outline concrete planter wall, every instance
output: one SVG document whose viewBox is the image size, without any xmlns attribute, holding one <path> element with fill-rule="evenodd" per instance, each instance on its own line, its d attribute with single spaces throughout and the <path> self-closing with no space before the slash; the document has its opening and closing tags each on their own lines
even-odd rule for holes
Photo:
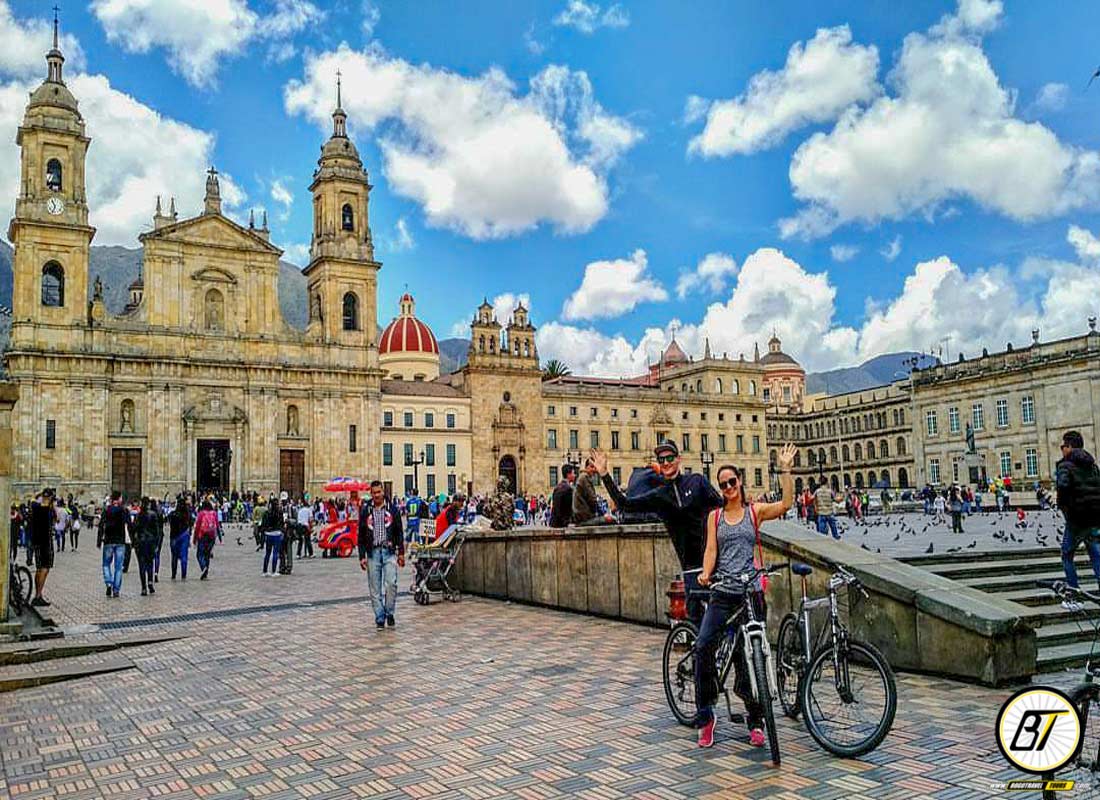
<svg viewBox="0 0 1100 800">
<path fill-rule="evenodd" d="M 1027 609 L 889 558 L 822 537 L 795 523 L 778 522 L 765 525 L 762 538 L 768 562 L 799 560 L 817 568 L 810 580 L 811 595 L 824 594 L 831 564 L 843 564 L 863 581 L 871 598 L 851 597 L 843 605 L 853 634 L 878 646 L 896 669 L 928 672 L 996 686 L 1028 680 L 1036 670 L 1035 632 L 1023 622 Z M 667 625 L 667 589 L 680 567 L 663 526 L 643 525 L 582 528 L 470 532 L 455 567 L 455 580 L 464 592 L 659 626 Z M 783 614 L 797 607 L 801 585 L 789 572 L 774 578 L 768 594 L 768 623 L 774 637 Z"/>
</svg>

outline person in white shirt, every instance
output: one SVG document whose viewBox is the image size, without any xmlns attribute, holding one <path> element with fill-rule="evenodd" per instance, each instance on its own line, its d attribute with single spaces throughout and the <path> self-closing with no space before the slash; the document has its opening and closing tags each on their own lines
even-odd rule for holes
<svg viewBox="0 0 1100 800">
<path fill-rule="evenodd" d="M 54 509 L 55 514 L 54 531 L 57 549 L 64 551 L 66 543 L 66 537 L 68 530 L 70 519 L 69 513 L 63 502 L 58 502 Z"/>
<path fill-rule="evenodd" d="M 297 514 L 298 534 L 297 553 L 297 557 L 302 558 L 304 547 L 306 559 L 314 557 L 311 533 L 311 522 L 312 514 L 310 505 L 303 503 L 298 509 Z"/>
</svg>

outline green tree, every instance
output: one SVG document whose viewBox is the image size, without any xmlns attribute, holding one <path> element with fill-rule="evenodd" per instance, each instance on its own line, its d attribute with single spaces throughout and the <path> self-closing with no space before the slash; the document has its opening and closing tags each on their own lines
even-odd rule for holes
<svg viewBox="0 0 1100 800">
<path fill-rule="evenodd" d="M 557 359 L 552 359 L 547 361 L 543 368 L 543 380 L 549 380 L 570 375 L 572 371 L 564 363 Z"/>
</svg>

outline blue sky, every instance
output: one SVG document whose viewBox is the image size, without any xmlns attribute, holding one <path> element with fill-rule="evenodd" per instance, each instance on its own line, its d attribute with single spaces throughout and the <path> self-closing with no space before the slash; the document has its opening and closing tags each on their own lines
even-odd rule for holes
<svg viewBox="0 0 1100 800">
<path fill-rule="evenodd" d="M 300 263 L 310 236 L 309 178 L 321 143 L 329 133 L 335 69 L 342 69 L 349 127 L 374 182 L 371 217 L 381 272 L 379 318 L 389 320 L 406 285 L 416 294 L 419 314 L 444 338 L 488 295 L 503 315 L 518 296 L 528 296 L 544 357 L 564 358 L 579 372 L 632 375 L 660 350 L 674 323 L 685 349 L 747 352 L 777 329 L 790 352 L 812 368 L 845 365 L 897 348 L 944 348 L 951 356 L 1028 340 L 1033 327 L 1049 338 L 1083 332 L 1099 298 L 1100 83 L 1083 90 L 1100 57 L 1093 35 L 1100 13 L 1088 2 L 745 3 L 463 2 L 453 3 L 278 0 L 95 0 L 62 8 L 68 73 L 93 137 L 89 185 L 100 242 L 135 245 L 158 193 L 177 196 L 182 214 L 198 213 L 204 163 L 224 171 L 231 214 L 245 220 L 249 208 L 267 209 L 275 241 Z M 12 143 L 27 90 L 42 78 L 48 3 L 0 0 L 0 31 L 13 46 L 0 60 L 0 140 Z M 17 177 L 15 145 L 5 144 L 0 185 L 13 198 Z"/>
</svg>

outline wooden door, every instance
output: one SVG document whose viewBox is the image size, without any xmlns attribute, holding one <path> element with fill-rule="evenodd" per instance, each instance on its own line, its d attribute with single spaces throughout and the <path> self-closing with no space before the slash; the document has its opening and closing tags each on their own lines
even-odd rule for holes
<svg viewBox="0 0 1100 800">
<path fill-rule="evenodd" d="M 281 449 L 280 454 L 280 490 L 287 492 L 292 499 L 304 495 L 304 451 Z"/>
<path fill-rule="evenodd" d="M 129 501 L 142 497 L 142 450 L 138 448 L 113 448 L 112 453 L 112 491 L 120 491 L 124 499 Z"/>
</svg>

